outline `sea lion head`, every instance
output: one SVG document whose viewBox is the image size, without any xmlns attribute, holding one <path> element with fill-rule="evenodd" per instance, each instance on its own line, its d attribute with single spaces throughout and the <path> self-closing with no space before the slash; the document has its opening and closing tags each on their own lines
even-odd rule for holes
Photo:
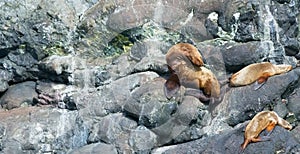
<svg viewBox="0 0 300 154">
<path fill-rule="evenodd" d="M 284 73 L 289 71 L 292 70 L 292 65 L 281 64 L 279 65 L 275 65 L 276 71 L 278 73 Z"/>
<path fill-rule="evenodd" d="M 293 128 L 291 124 L 287 121 L 283 119 L 282 118 L 279 122 L 278 120 L 278 124 L 284 128 L 290 130 Z"/>
<path fill-rule="evenodd" d="M 194 46 L 192 44 L 186 43 L 178 43 L 178 44 L 174 46 L 178 48 L 177 49 L 181 51 L 191 62 L 192 63 L 197 66 L 201 66 L 205 64 L 204 63 L 202 59 L 202 57 L 198 51 L 198 49 Z"/>
<path fill-rule="evenodd" d="M 166 59 L 167 63 L 173 70 L 176 69 L 178 65 L 186 65 L 190 67 L 196 66 L 200 67 L 200 66 L 204 65 L 204 63 L 200 54 L 197 48 L 191 44 L 187 43 L 178 43 L 170 48 L 166 55 Z"/>
</svg>

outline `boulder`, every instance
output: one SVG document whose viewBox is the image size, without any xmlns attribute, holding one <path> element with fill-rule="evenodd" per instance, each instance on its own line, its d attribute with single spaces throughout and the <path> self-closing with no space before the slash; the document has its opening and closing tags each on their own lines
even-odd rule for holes
<svg viewBox="0 0 300 154">
<path fill-rule="evenodd" d="M 21 106 L 29 106 L 33 104 L 33 98 L 35 98 L 37 97 L 37 93 L 35 90 L 36 83 L 32 81 L 29 81 L 21 83 L 11 86 L 0 99 L 0 103 L 2 107 L 2 108 L 9 109 L 17 108 Z"/>
</svg>

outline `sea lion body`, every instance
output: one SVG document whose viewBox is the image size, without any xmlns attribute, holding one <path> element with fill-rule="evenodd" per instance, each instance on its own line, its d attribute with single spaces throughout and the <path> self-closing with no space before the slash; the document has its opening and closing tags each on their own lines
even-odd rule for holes
<svg viewBox="0 0 300 154">
<path fill-rule="evenodd" d="M 181 84 L 182 85 L 189 88 L 200 89 L 202 89 L 207 96 L 215 97 L 216 98 L 220 96 L 220 86 L 218 81 L 213 72 L 206 68 L 207 67 L 202 66 L 198 68 L 192 69 L 188 67 L 185 65 L 179 65 L 175 70 L 175 72 L 177 75 Z"/>
<path fill-rule="evenodd" d="M 266 129 L 269 133 L 272 132 L 272 131 L 276 125 L 279 125 L 285 128 L 286 129 L 291 130 L 292 128 L 292 126 L 285 120 L 277 115 L 276 112 L 272 111 L 262 111 L 255 115 L 253 118 L 246 127 L 244 137 L 244 141 L 241 147 L 243 151 L 250 142 L 254 142 L 265 141 L 259 135 L 262 131 Z"/>
<path fill-rule="evenodd" d="M 168 90 L 165 90 L 166 96 L 169 98 L 175 91 L 179 89 L 178 86 L 182 85 L 188 88 L 200 89 L 203 90 L 205 95 L 215 97 L 219 97 L 220 93 L 220 86 L 218 81 L 214 74 L 208 69 L 203 66 L 204 64 L 201 56 L 196 47 L 190 44 L 186 43 L 180 43 L 175 45 L 170 48 L 166 55 L 166 60 L 170 70 L 172 74 L 165 84 L 165 88 Z"/>
<path fill-rule="evenodd" d="M 269 62 L 263 62 L 261 63 L 257 63 L 251 64 L 245 67 L 236 73 L 231 76 L 230 81 L 230 85 L 233 86 L 242 86 L 251 84 L 255 82 L 256 81 L 260 84 L 264 82 L 268 79 L 268 77 L 287 72 L 291 70 L 293 66 L 289 65 L 283 65 L 285 64 L 279 65 L 275 65 Z"/>
</svg>

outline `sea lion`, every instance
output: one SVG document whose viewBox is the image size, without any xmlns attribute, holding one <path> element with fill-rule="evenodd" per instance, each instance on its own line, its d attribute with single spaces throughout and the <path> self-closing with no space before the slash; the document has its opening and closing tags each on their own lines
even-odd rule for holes
<svg viewBox="0 0 300 154">
<path fill-rule="evenodd" d="M 286 129 L 291 130 L 292 128 L 292 126 L 285 120 L 277 115 L 276 112 L 272 111 L 262 111 L 255 115 L 253 118 L 246 127 L 244 137 L 244 141 L 241 145 L 241 150 L 243 151 L 250 142 L 254 142 L 265 141 L 270 140 L 269 134 L 270 135 L 274 128 L 277 124 L 285 128 Z M 259 137 L 259 134 L 266 129 L 268 133 L 268 135 L 267 136 L 263 136 Z"/>
<path fill-rule="evenodd" d="M 199 96 L 202 94 L 200 93 L 195 96 L 204 100 L 209 100 L 209 97 L 213 97 L 218 98 L 220 95 L 220 84 L 215 76 L 212 71 L 203 66 L 204 64 L 201 56 L 196 47 L 190 44 L 186 43 L 180 43 L 175 45 L 170 48 L 166 55 L 166 59 L 169 69 L 172 74 L 166 82 L 165 85 L 165 94 L 167 98 L 172 97 L 174 93 L 176 93 L 181 85 L 188 88 L 200 89 L 204 91 L 205 96 Z M 190 94 L 196 93 L 190 91 Z"/>
<path fill-rule="evenodd" d="M 282 64 L 280 65 L 276 65 L 269 62 L 260 62 L 262 63 L 257 63 L 251 64 L 245 67 L 236 73 L 231 76 L 230 81 L 230 86 L 243 86 L 248 85 L 255 82 L 256 81 L 258 85 L 258 86 L 256 89 L 260 88 L 266 81 L 269 77 L 287 72 L 291 70 L 293 66 L 289 65 Z"/>
</svg>

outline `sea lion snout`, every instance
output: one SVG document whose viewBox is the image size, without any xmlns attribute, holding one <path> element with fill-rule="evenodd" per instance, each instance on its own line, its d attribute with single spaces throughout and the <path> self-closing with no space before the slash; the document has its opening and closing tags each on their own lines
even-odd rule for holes
<svg viewBox="0 0 300 154">
<path fill-rule="evenodd" d="M 285 128 L 286 129 L 291 130 L 293 127 L 291 124 L 284 120 L 282 120 L 282 122 L 281 126 Z"/>
<path fill-rule="evenodd" d="M 281 65 L 276 65 L 278 70 L 278 72 L 287 72 L 291 70 L 292 70 L 292 65 L 280 64 Z"/>
</svg>

